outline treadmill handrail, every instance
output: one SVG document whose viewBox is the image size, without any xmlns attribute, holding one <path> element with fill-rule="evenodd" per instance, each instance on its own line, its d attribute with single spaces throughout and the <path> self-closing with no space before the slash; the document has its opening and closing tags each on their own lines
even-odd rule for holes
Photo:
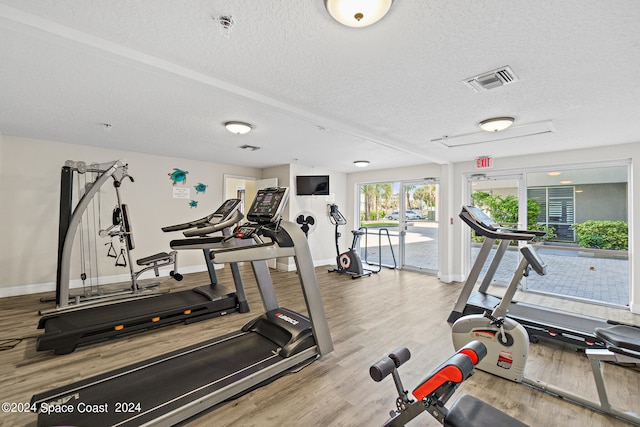
<svg viewBox="0 0 640 427">
<path fill-rule="evenodd" d="M 532 240 L 536 237 L 545 235 L 547 233 L 535 230 L 518 230 L 500 227 L 493 228 L 489 228 L 473 215 L 469 210 L 467 206 L 463 206 L 461 211 L 459 217 L 475 231 L 478 235 L 494 239 L 500 239 L 526 241 Z"/>
<path fill-rule="evenodd" d="M 203 236 L 223 230 L 225 228 L 230 227 L 239 222 L 245 217 L 239 210 L 236 210 L 228 219 L 212 225 L 205 227 L 198 228 L 194 230 L 188 230 L 183 232 L 184 236 L 186 237 Z"/>
<path fill-rule="evenodd" d="M 170 232 L 179 231 L 199 226 L 200 225 L 209 223 L 213 219 L 215 215 L 214 213 L 202 218 L 184 223 L 175 225 L 167 226 L 161 228 L 163 232 Z"/>
<path fill-rule="evenodd" d="M 184 223 L 175 225 L 167 226 L 161 228 L 163 232 L 171 232 L 180 231 L 196 227 L 203 227 L 219 223 L 220 222 L 231 216 L 232 212 L 238 209 L 238 206 L 241 201 L 240 199 L 228 199 L 214 212 L 202 218 Z M 216 221 L 212 220 L 216 219 Z"/>
<path fill-rule="evenodd" d="M 282 247 L 277 245 L 273 240 L 272 242 L 263 243 L 242 247 L 236 247 L 218 250 L 210 253 L 211 261 L 217 264 L 231 262 L 256 261 L 284 257 L 295 256 L 295 249 L 292 247 Z"/>
</svg>

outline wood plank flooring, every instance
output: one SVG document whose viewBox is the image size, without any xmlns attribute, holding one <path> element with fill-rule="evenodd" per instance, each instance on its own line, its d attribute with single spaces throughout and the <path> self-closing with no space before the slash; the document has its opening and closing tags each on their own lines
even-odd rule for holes
<svg viewBox="0 0 640 427">
<path fill-rule="evenodd" d="M 377 384 L 368 375 L 368 366 L 398 346 L 408 346 L 413 358 L 400 369 L 405 387 L 410 390 L 434 368 L 453 353 L 447 316 L 460 289 L 460 284 L 444 284 L 434 277 L 408 271 L 385 270 L 368 278 L 353 280 L 349 277 L 327 272 L 327 267 L 318 267 L 317 273 L 335 346 L 334 352 L 296 373 L 285 376 L 230 403 L 187 422 L 188 426 L 371 426 L 382 424 L 395 404 L 395 388 L 390 377 Z M 34 351 L 38 310 L 48 305 L 38 302 L 42 294 L 0 299 L 0 339 L 25 338 L 14 349 L 0 351 L 0 402 L 28 403 L 33 394 L 133 363 L 235 330 L 262 312 L 263 308 L 248 266 L 243 266 L 242 271 L 252 312 L 243 314 L 235 314 L 190 325 L 180 324 L 80 348 L 72 354 L 61 356 Z M 475 375 L 463 384 L 452 401 L 462 393 L 472 394 L 532 426 L 569 426 L 594 427 L 625 426 L 629 424 L 558 399 L 522 385 L 511 383 L 476 370 Z M 595 398 L 595 389 L 586 357 L 560 345 L 538 344 L 531 346 L 528 375 Z M 640 373 L 635 369 L 606 365 L 605 372 L 612 400 L 617 407 L 640 412 Z M 305 313 L 296 274 L 272 271 L 281 306 Z M 621 310 L 561 302 L 562 308 L 640 324 L 640 317 Z M 36 414 L 0 413 L 0 426 L 35 426 Z M 206 279 L 206 273 L 189 274 L 181 283 L 173 282 L 174 291 L 202 284 Z M 423 414 L 409 425 L 435 426 L 440 425 L 427 414 Z M 218 270 L 221 283 L 230 283 L 229 269 Z"/>
</svg>

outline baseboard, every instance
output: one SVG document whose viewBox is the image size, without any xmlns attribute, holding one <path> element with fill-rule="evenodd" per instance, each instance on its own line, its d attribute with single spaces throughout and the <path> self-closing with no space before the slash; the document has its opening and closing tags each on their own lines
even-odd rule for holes
<svg viewBox="0 0 640 427">
<path fill-rule="evenodd" d="M 16 285 L 0 288 L 0 298 L 15 296 L 26 295 L 45 292 L 51 292 L 56 290 L 55 282 L 48 282 L 44 283 Z M 130 274 L 121 274 L 116 275 L 99 277 L 96 282 L 94 278 L 94 285 L 104 285 L 125 282 L 132 280 Z M 186 274 L 206 271 L 206 266 L 202 265 L 181 267 L 179 271 L 182 275 Z M 80 279 L 74 279 L 69 281 L 69 289 L 77 289 L 83 287 L 83 281 Z M 139 279 L 142 280 L 155 277 L 153 271 L 149 270 L 141 275 Z M 170 267 L 165 269 L 160 269 L 160 277 L 169 277 Z M 216 270 L 224 267 L 216 265 Z M 89 286 L 88 280 L 86 285 Z"/>
<path fill-rule="evenodd" d="M 295 263 L 292 263 L 288 262 L 289 258 L 284 258 L 288 261 L 284 262 L 276 262 L 276 270 L 281 271 L 287 272 L 296 271 L 296 268 Z"/>
<path fill-rule="evenodd" d="M 441 279 L 439 280 L 445 283 L 460 282 L 464 282 L 465 278 L 463 275 L 443 275 L 441 274 L 437 276 Z"/>
<path fill-rule="evenodd" d="M 330 259 L 314 261 L 314 267 L 325 266 L 330 266 L 335 264 L 336 263 L 336 259 L 334 258 L 330 258 Z"/>
</svg>

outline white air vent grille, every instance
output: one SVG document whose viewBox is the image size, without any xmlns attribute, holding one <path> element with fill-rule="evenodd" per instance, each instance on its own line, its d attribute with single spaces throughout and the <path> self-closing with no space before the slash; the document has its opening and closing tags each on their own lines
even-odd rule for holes
<svg viewBox="0 0 640 427">
<path fill-rule="evenodd" d="M 517 77 L 513 71 L 509 66 L 505 66 L 498 69 L 475 76 L 464 80 L 463 82 L 478 92 L 491 89 L 518 81 Z"/>
</svg>

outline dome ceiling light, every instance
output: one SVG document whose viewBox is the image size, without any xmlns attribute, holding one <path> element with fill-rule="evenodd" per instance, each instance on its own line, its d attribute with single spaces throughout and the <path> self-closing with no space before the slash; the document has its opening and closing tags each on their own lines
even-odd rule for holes
<svg viewBox="0 0 640 427">
<path fill-rule="evenodd" d="M 514 117 L 498 117 L 496 118 L 492 118 L 484 120 L 479 123 L 479 127 L 483 130 L 489 132 L 498 132 L 504 130 L 508 128 L 512 125 L 514 121 Z"/>
<path fill-rule="evenodd" d="M 229 132 L 236 134 L 246 134 L 250 132 L 254 127 L 250 124 L 245 122 L 237 121 L 228 121 L 223 124 Z"/>
<path fill-rule="evenodd" d="M 353 27 L 364 27 L 373 24 L 383 18 L 388 12 L 394 0 L 325 0 L 325 7 L 333 19 L 346 26 Z"/>
</svg>

